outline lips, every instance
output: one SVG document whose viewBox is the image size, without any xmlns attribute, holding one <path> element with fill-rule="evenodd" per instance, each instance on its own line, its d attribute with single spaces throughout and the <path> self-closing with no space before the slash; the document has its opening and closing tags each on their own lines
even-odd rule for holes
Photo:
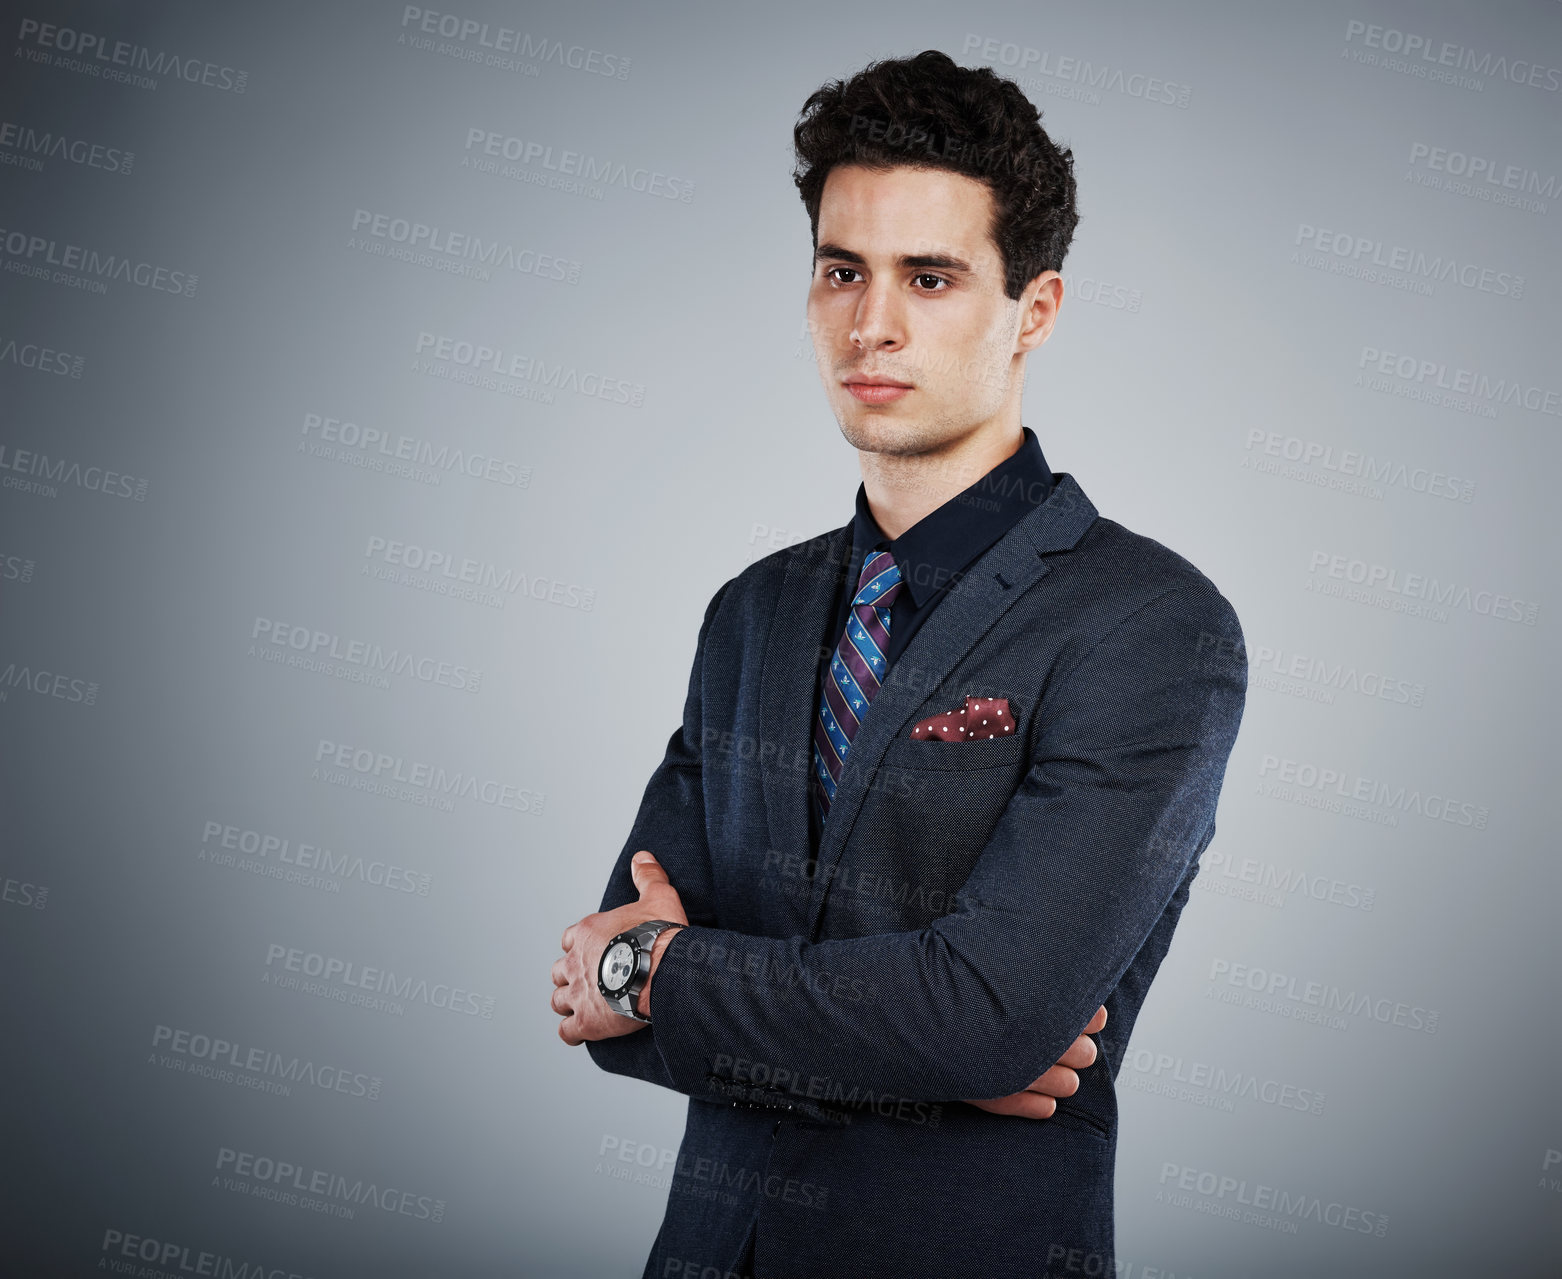
<svg viewBox="0 0 1562 1279">
<path fill-rule="evenodd" d="M 868 404 L 885 404 L 902 397 L 912 389 L 909 385 L 900 383 L 887 379 L 858 378 L 848 379 L 845 383 L 846 389 L 859 401 Z"/>
</svg>

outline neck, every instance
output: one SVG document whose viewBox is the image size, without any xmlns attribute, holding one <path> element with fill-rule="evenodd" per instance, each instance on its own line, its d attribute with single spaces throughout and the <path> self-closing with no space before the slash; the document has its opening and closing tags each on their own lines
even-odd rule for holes
<svg viewBox="0 0 1562 1279">
<path fill-rule="evenodd" d="M 890 540 L 897 537 L 1015 453 L 1025 441 L 1019 420 L 1001 423 L 996 420 L 962 438 L 947 443 L 934 450 L 916 454 L 892 454 L 857 450 L 866 500 L 876 523 Z"/>
</svg>

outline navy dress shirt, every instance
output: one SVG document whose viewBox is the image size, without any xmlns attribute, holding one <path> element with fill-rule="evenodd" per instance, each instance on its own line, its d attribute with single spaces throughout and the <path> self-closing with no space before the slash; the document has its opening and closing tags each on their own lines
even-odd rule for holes
<svg viewBox="0 0 1562 1279">
<path fill-rule="evenodd" d="M 814 690 L 815 716 L 835 647 L 846 627 L 849 605 L 864 561 L 875 550 L 887 548 L 900 568 L 903 586 L 890 608 L 887 680 L 916 679 L 916 671 L 895 670 L 896 661 L 921 625 L 949 592 L 949 587 L 1023 516 L 1047 499 L 1054 480 L 1036 435 L 1029 427 L 1022 427 L 1024 439 L 1017 451 L 894 539 L 888 538 L 873 518 L 862 483 L 857 490 L 850 560 L 839 589 L 831 629 L 821 640 L 819 668 Z M 811 832 L 816 848 L 821 829 L 817 803 L 810 802 Z"/>
</svg>

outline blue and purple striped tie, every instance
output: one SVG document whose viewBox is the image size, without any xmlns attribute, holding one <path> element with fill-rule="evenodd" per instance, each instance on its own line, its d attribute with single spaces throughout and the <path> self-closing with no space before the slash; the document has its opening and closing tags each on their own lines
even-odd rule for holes
<svg viewBox="0 0 1562 1279">
<path fill-rule="evenodd" d="M 888 667 L 887 653 L 891 612 L 890 606 L 902 588 L 900 569 L 887 549 L 871 553 L 864 562 L 846 626 L 833 655 L 813 728 L 814 795 L 822 821 L 828 814 L 849 748 L 869 704 L 877 694 Z"/>
</svg>

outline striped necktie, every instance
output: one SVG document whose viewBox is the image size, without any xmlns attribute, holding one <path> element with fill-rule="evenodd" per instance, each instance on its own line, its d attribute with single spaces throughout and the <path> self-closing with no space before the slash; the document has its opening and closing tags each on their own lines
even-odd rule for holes
<svg viewBox="0 0 1562 1279">
<path fill-rule="evenodd" d="M 887 549 L 871 553 L 864 562 L 846 625 L 835 649 L 813 727 L 814 794 L 822 822 L 829 812 L 847 754 L 869 704 L 877 694 L 888 667 L 887 653 L 891 612 L 890 606 L 902 588 L 900 569 Z"/>
</svg>

